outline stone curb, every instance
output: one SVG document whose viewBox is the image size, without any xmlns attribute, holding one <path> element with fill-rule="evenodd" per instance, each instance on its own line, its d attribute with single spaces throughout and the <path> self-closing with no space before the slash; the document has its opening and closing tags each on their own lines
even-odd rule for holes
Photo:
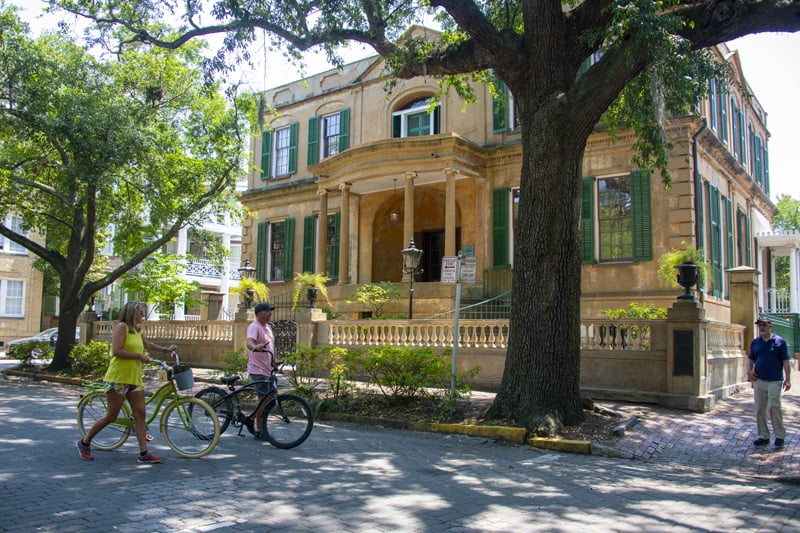
<svg viewBox="0 0 800 533">
<path fill-rule="evenodd" d="M 612 448 L 585 441 L 535 437 L 526 440 L 527 432 L 525 428 L 502 426 L 486 426 L 459 424 L 412 422 L 381 418 L 330 412 L 323 412 L 316 417 L 320 420 L 332 420 L 395 429 L 421 431 L 500 439 L 519 445 L 527 444 L 536 448 L 569 453 L 591 454 L 609 457 L 633 458 L 632 455 Z M 48 373 L 23 371 L 8 369 L 3 373 L 13 376 L 80 386 L 87 381 L 81 378 L 54 375 Z M 215 383 L 213 379 L 195 376 L 195 381 Z"/>
</svg>

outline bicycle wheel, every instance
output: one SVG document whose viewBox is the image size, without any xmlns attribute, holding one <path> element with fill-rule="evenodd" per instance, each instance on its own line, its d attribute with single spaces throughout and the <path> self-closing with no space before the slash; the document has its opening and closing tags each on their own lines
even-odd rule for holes
<svg viewBox="0 0 800 533">
<path fill-rule="evenodd" d="M 105 415 L 107 411 L 107 401 L 105 392 L 94 391 L 87 394 L 80 400 L 77 409 L 77 423 L 80 434 L 84 437 L 97 420 Z M 115 423 L 111 423 L 101 430 L 92 440 L 92 447 L 102 450 L 113 450 L 122 445 L 130 435 L 132 429 L 131 425 L 123 425 Z M 119 416 L 130 419 L 131 410 L 127 400 L 123 405 Z"/>
<path fill-rule="evenodd" d="M 220 424 L 220 434 L 224 433 L 228 427 L 233 417 L 233 405 L 231 399 L 227 397 L 227 393 L 224 389 L 217 387 L 208 387 L 198 392 L 195 397 L 201 399 L 210 405 L 216 413 Z"/>
<path fill-rule="evenodd" d="M 161 418 L 160 430 L 168 446 L 179 455 L 188 458 L 197 458 L 202 457 L 212 451 L 219 441 L 220 433 L 219 421 L 213 409 L 203 400 L 193 397 L 181 397 L 174 401 L 170 402 L 165 406 L 165 410 Z"/>
<path fill-rule="evenodd" d="M 254 414 L 260 402 L 260 398 L 255 389 L 251 384 L 242 388 L 238 389 L 235 394 L 235 402 L 241 412 L 246 414 L 248 413 L 252 415 Z M 243 424 L 247 429 L 250 434 L 255 434 L 254 419 L 244 419 Z"/>
<path fill-rule="evenodd" d="M 275 447 L 283 449 L 293 448 L 303 443 L 311 433 L 314 421 L 312 408 L 306 400 L 293 394 L 280 394 L 268 404 L 262 415 L 264 437 Z"/>
</svg>

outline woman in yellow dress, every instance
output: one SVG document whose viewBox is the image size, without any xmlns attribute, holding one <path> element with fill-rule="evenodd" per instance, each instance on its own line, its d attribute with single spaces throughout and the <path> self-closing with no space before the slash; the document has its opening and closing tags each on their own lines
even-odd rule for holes
<svg viewBox="0 0 800 533">
<path fill-rule="evenodd" d="M 144 387 L 142 377 L 144 364 L 150 363 L 151 358 L 145 353 L 145 348 L 151 352 L 170 353 L 177 346 L 161 347 L 146 339 L 141 332 L 141 326 L 144 316 L 144 305 L 137 302 L 128 302 L 123 306 L 119 319 L 112 332 L 112 357 L 104 379 L 107 402 L 107 413 L 97 420 L 83 439 L 79 439 L 76 444 L 82 460 L 94 460 L 91 451 L 91 439 L 104 428 L 116 419 L 125 399 L 129 402 L 134 420 L 134 428 L 140 451 L 138 463 L 159 463 L 164 458 L 149 452 L 147 444 L 146 409 Z"/>
</svg>

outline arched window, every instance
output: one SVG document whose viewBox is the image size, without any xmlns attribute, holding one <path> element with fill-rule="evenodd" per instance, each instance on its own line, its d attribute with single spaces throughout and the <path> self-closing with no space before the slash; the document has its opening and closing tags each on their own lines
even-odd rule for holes
<svg viewBox="0 0 800 533">
<path fill-rule="evenodd" d="M 395 111 L 392 115 L 392 125 L 393 129 L 392 136 L 393 138 L 420 136 L 436 134 L 440 133 L 441 129 L 440 122 L 440 104 L 437 104 L 432 113 L 430 110 L 431 96 L 414 101 L 399 111 Z"/>
</svg>

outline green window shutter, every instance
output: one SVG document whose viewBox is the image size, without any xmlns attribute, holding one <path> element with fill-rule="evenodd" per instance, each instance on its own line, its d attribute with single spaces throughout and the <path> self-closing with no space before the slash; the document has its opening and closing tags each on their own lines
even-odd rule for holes
<svg viewBox="0 0 800 533">
<path fill-rule="evenodd" d="M 744 109 L 741 109 L 739 115 L 739 162 L 744 164 L 746 160 L 746 137 L 745 120 L 745 116 Z"/>
<path fill-rule="evenodd" d="M 392 138 L 400 138 L 402 133 L 402 117 L 399 115 L 394 115 L 392 118 Z"/>
<path fill-rule="evenodd" d="M 726 197 L 724 198 L 725 204 L 725 215 L 726 237 L 726 261 L 725 265 L 726 269 L 734 268 L 734 242 L 733 219 L 733 207 L 731 199 Z M 726 276 L 726 298 L 730 299 L 730 276 Z"/>
<path fill-rule="evenodd" d="M 583 62 L 580 66 L 576 74 L 576 81 L 580 79 L 588 70 L 591 66 L 591 57 L 590 57 L 583 61 Z"/>
<path fill-rule="evenodd" d="M 56 296 L 52 295 L 47 295 L 45 298 L 45 314 L 50 315 L 54 315 L 56 311 Z"/>
<path fill-rule="evenodd" d="M 349 141 L 350 133 L 350 108 L 343 108 L 339 114 L 339 129 L 340 127 L 338 142 L 338 149 L 340 153 L 348 149 L 350 145 Z"/>
<path fill-rule="evenodd" d="M 333 253 L 333 272 L 329 274 L 329 278 L 339 280 L 339 268 L 340 246 L 340 231 L 341 213 L 337 211 L 334 216 L 334 223 L 335 233 Z"/>
<path fill-rule="evenodd" d="M 633 234 L 633 261 L 647 261 L 653 259 L 652 244 L 652 219 L 650 189 L 650 172 L 646 170 L 638 170 L 631 173 L 632 212 Z"/>
<path fill-rule="evenodd" d="M 725 198 L 725 207 L 726 243 L 726 268 L 734 268 L 734 238 L 733 215 L 733 206 L 730 198 Z"/>
<path fill-rule="evenodd" d="M 294 249 L 294 236 L 295 218 L 288 218 L 284 221 L 285 235 L 285 252 L 283 270 L 283 280 L 292 280 Z"/>
<path fill-rule="evenodd" d="M 709 183 L 708 187 L 709 207 L 710 245 L 711 280 L 712 284 L 710 293 L 714 296 L 721 296 L 722 278 L 721 252 L 722 240 L 721 230 L 720 197 L 719 190 L 714 186 Z"/>
<path fill-rule="evenodd" d="M 744 216 L 745 228 L 745 264 L 748 266 L 752 266 L 751 243 L 751 218 L 749 214 Z"/>
<path fill-rule="evenodd" d="M 308 144 L 307 165 L 312 165 L 319 162 L 319 155 L 320 151 L 319 146 L 319 135 L 320 131 L 319 124 L 320 120 L 318 116 L 315 116 L 308 119 Z"/>
<path fill-rule="evenodd" d="M 769 173 L 768 149 L 767 144 L 767 140 L 763 144 L 763 155 L 764 177 L 763 191 L 769 196 L 770 192 Z"/>
<path fill-rule="evenodd" d="M 268 179 L 271 175 L 270 161 L 271 151 L 271 132 L 266 130 L 262 132 L 261 155 L 261 179 L 264 180 Z"/>
<path fill-rule="evenodd" d="M 728 142 L 728 117 L 727 98 L 727 94 L 723 91 L 720 96 L 720 138 L 726 145 Z"/>
<path fill-rule="evenodd" d="M 755 181 L 759 186 L 763 187 L 763 177 L 762 154 L 762 143 L 760 135 L 755 135 Z"/>
<path fill-rule="evenodd" d="M 441 134 L 441 106 L 439 103 L 434 110 L 433 115 L 433 134 Z"/>
<path fill-rule="evenodd" d="M 292 174 L 297 172 L 297 161 L 298 145 L 299 123 L 295 122 L 290 125 L 290 131 L 289 162 L 288 173 Z"/>
<path fill-rule="evenodd" d="M 510 188 L 498 188 L 493 191 L 493 267 L 496 269 L 504 269 L 509 267 L 509 214 L 510 192 Z"/>
<path fill-rule="evenodd" d="M 509 112 L 509 92 L 507 87 L 503 81 L 494 74 L 494 83 L 499 93 L 497 97 L 493 95 L 492 102 L 493 130 L 495 133 L 509 130 L 508 118 Z"/>
<path fill-rule="evenodd" d="M 583 177 L 581 185 L 581 220 L 580 224 L 581 244 L 581 255 L 583 264 L 591 264 L 595 262 L 594 245 L 594 214 L 593 210 L 594 204 L 593 196 L 595 179 L 594 177 Z"/>
<path fill-rule="evenodd" d="M 314 232 L 315 224 L 315 219 L 314 215 L 304 216 L 303 239 L 303 249 L 302 272 L 314 272 L 314 248 L 315 236 Z"/>
<path fill-rule="evenodd" d="M 266 279 L 267 249 L 268 222 L 260 222 L 257 227 L 256 254 L 256 265 L 255 278 L 259 281 L 264 282 Z"/>
<path fill-rule="evenodd" d="M 704 248 L 705 244 L 705 209 L 703 195 L 703 182 L 699 172 L 695 171 L 695 192 L 696 200 L 695 205 L 696 227 L 696 233 L 697 249 Z"/>
</svg>

